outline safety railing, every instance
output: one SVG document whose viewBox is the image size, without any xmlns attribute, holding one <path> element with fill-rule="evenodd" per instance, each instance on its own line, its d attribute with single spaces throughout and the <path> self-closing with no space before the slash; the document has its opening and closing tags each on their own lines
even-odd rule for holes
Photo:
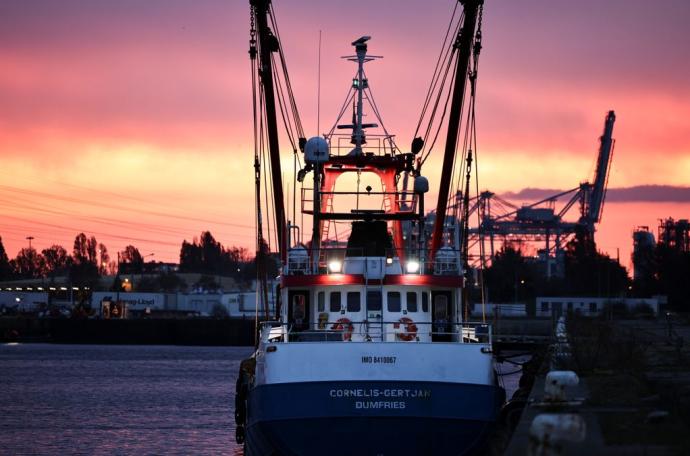
<svg viewBox="0 0 690 456">
<path fill-rule="evenodd" d="M 394 135 L 378 134 L 366 134 L 366 143 L 361 145 L 362 153 L 367 154 L 373 154 L 379 156 L 396 153 L 398 152 L 394 144 Z M 352 142 L 352 134 L 341 134 L 337 133 L 331 135 L 329 139 L 329 151 L 332 156 L 340 156 L 349 154 L 352 150 L 354 146 Z"/>
<path fill-rule="evenodd" d="M 398 263 L 401 274 L 461 275 L 462 271 L 460 250 L 444 247 L 437 252 L 432 260 L 430 250 L 418 248 L 397 249 L 374 246 L 369 249 L 362 248 L 324 247 L 320 249 L 308 249 L 304 247 L 294 248 L 288 251 L 287 268 L 283 271 L 289 275 L 333 274 L 346 272 L 344 268 L 346 260 L 366 257 L 368 261 L 374 261 L 377 257 L 382 263 L 382 269 Z"/>
<path fill-rule="evenodd" d="M 265 343 L 298 343 L 321 342 L 378 342 L 393 343 L 422 342 L 473 343 L 491 345 L 493 341 L 492 325 L 479 322 L 449 323 L 430 322 L 394 321 L 350 321 L 346 319 L 340 319 L 336 321 L 320 322 L 307 328 L 280 322 L 263 322 L 261 330 L 261 340 Z"/>
<path fill-rule="evenodd" d="M 376 212 L 371 211 L 380 211 L 381 214 L 391 212 L 391 207 L 388 207 L 392 204 L 396 213 L 401 214 L 414 215 L 417 211 L 417 203 L 419 199 L 419 195 L 411 191 L 382 192 L 380 191 L 366 191 L 365 187 L 362 191 L 342 191 L 320 192 L 319 195 L 322 201 L 330 199 L 334 201 L 340 201 L 342 197 L 353 197 L 358 201 L 357 206 L 362 208 L 364 212 L 368 212 L 374 219 Z M 303 187 L 301 190 L 301 211 L 306 214 L 313 214 L 314 210 L 314 189 L 311 187 Z M 329 219 L 329 212 L 322 212 L 322 219 Z"/>
</svg>

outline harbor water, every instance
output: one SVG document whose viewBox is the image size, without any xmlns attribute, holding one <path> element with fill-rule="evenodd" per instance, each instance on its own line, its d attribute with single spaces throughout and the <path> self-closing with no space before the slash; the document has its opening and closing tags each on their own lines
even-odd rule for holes
<svg viewBox="0 0 690 456">
<path fill-rule="evenodd" d="M 97 454 L 122 455 L 169 454 L 235 454 L 237 447 L 234 437 L 233 407 L 235 380 L 240 361 L 251 353 L 250 347 L 114 346 L 19 344 L 0 346 L 0 454 L 15 455 Z"/>
<path fill-rule="evenodd" d="M 33 344 L 0 344 L 0 455 L 106 454 L 111 455 L 181 454 L 236 455 L 242 452 L 235 442 L 234 413 L 234 397 L 235 383 L 240 361 L 251 353 L 250 347 L 117 346 Z M 502 376 L 509 397 L 517 386 L 519 374 Z M 506 366 L 503 371 L 507 373 L 512 367 Z"/>
</svg>

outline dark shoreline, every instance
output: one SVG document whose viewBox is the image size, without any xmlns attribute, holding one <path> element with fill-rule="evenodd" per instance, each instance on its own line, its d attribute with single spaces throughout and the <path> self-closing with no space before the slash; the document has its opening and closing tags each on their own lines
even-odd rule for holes
<svg viewBox="0 0 690 456">
<path fill-rule="evenodd" d="M 192 318 L 188 319 L 152 318 L 116 320 L 20 317 L 0 317 L 0 342 L 86 344 L 159 345 L 233 346 L 251 346 L 254 342 L 254 319 L 238 319 Z"/>
</svg>

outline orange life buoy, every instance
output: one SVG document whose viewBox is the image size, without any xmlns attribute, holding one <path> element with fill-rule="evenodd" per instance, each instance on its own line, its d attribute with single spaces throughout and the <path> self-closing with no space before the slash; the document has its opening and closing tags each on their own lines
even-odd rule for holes
<svg viewBox="0 0 690 456">
<path fill-rule="evenodd" d="M 407 317 L 403 317 L 399 319 L 400 323 L 404 325 L 404 332 L 398 333 L 397 336 L 400 340 L 407 341 L 411 341 L 415 339 L 417 334 L 418 329 L 416 325 L 412 319 Z"/>
<path fill-rule="evenodd" d="M 335 322 L 331 328 L 333 330 L 339 331 L 343 331 L 343 341 L 350 341 L 351 339 L 354 328 L 352 322 L 347 318 L 340 318 Z"/>
</svg>

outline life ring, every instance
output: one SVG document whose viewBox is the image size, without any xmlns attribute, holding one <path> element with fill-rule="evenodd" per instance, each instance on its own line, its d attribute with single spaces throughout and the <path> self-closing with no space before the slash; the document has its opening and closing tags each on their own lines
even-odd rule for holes
<svg viewBox="0 0 690 456">
<path fill-rule="evenodd" d="M 354 328 L 352 322 L 347 318 L 340 318 L 335 322 L 331 328 L 333 330 L 339 331 L 343 331 L 343 341 L 350 341 L 351 339 Z"/>
<path fill-rule="evenodd" d="M 403 317 L 399 319 L 400 323 L 404 325 L 404 332 L 398 333 L 397 336 L 400 340 L 407 341 L 411 341 L 415 339 L 417 334 L 418 329 L 416 325 L 412 319 L 407 317 Z"/>
</svg>

